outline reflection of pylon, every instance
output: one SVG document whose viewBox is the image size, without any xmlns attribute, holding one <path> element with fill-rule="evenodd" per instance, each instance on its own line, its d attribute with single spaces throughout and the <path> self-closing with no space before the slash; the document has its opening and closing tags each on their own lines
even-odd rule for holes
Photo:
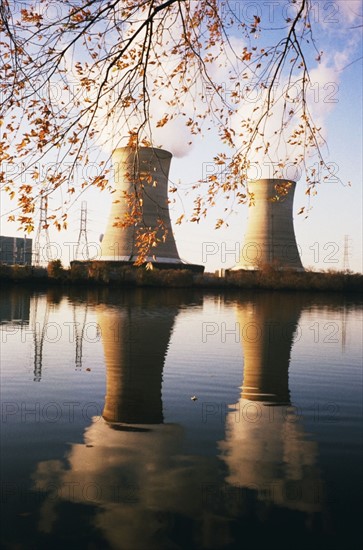
<svg viewBox="0 0 363 550">
<path fill-rule="evenodd" d="M 81 207 L 80 230 L 77 245 L 75 257 L 76 260 L 89 260 L 89 251 L 87 233 L 87 202 L 82 200 Z"/>
<path fill-rule="evenodd" d="M 39 223 L 35 240 L 34 247 L 34 259 L 33 261 L 34 265 L 38 266 L 44 263 L 47 263 L 51 259 L 48 255 L 50 251 L 50 241 L 49 237 L 47 216 L 48 200 L 46 196 L 41 196 L 40 208 L 40 212 Z"/>
<path fill-rule="evenodd" d="M 342 350 L 344 353 L 346 349 L 346 345 L 347 337 L 346 339 L 347 333 L 347 307 L 345 302 L 344 304 L 341 317 L 342 331 Z"/>
<path fill-rule="evenodd" d="M 84 333 L 86 325 L 87 313 L 87 304 L 83 310 L 83 318 L 81 322 L 77 322 L 77 313 L 80 309 L 79 305 L 76 310 L 76 305 L 74 305 L 73 312 L 73 317 L 75 332 L 76 353 L 75 362 L 76 370 L 82 370 L 82 357 L 83 345 Z"/>
<path fill-rule="evenodd" d="M 31 329 L 33 333 L 34 349 L 34 370 L 33 372 L 34 376 L 33 380 L 40 383 L 42 374 L 43 348 L 45 336 L 47 328 L 49 313 L 49 306 L 46 302 L 46 309 L 44 315 L 42 324 L 37 320 L 38 316 L 38 295 L 36 295 L 34 299 L 33 305 L 33 309 L 31 321 Z"/>
<path fill-rule="evenodd" d="M 349 271 L 350 268 L 349 263 L 349 239 L 350 241 L 349 235 L 345 235 L 344 238 L 344 247 L 343 266 L 343 271 Z"/>
</svg>

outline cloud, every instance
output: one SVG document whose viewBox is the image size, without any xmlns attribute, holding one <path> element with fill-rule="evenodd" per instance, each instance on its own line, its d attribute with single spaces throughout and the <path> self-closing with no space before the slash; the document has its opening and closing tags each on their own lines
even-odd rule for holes
<svg viewBox="0 0 363 550">
<path fill-rule="evenodd" d="M 319 34 L 317 25 L 313 30 L 318 50 L 323 50 L 322 61 L 317 61 L 309 73 L 310 80 L 307 86 L 307 105 L 311 119 L 319 129 L 320 135 L 318 142 L 323 151 L 329 137 L 327 133 L 327 119 L 338 106 L 340 99 L 340 87 L 341 71 L 355 59 L 361 40 L 361 33 L 358 29 L 347 30 L 347 26 L 362 23 L 362 0 L 341 0 L 330 5 L 342 16 L 344 25 L 329 26 L 330 32 Z M 294 75 L 291 87 L 288 78 L 282 77 L 275 87 L 275 100 L 261 127 L 262 135 L 258 135 L 250 155 L 252 167 L 248 172 L 248 177 L 276 177 L 293 178 L 294 171 L 296 177 L 302 174 L 300 163 L 315 164 L 311 157 L 317 156 L 313 149 L 306 150 L 303 144 L 298 145 L 295 139 L 289 140 L 294 130 L 298 130 L 301 123 L 301 103 L 293 101 L 301 95 L 301 86 Z M 252 129 L 262 113 L 263 101 L 267 96 L 255 86 L 256 101 L 244 101 L 233 116 L 233 128 L 238 134 L 244 121 L 248 120 Z M 318 21 L 322 27 L 326 27 L 327 18 Z M 248 135 L 246 131 L 240 139 L 241 145 Z M 269 151 L 266 152 L 266 143 L 269 143 Z M 307 57 L 308 63 L 312 65 L 312 60 Z M 253 78 L 250 73 L 249 80 Z"/>
<path fill-rule="evenodd" d="M 168 16 L 155 44 L 150 52 L 151 60 L 144 83 L 150 96 L 149 113 L 141 138 L 151 140 L 153 145 L 167 149 L 177 157 L 182 157 L 188 154 L 196 140 L 202 136 L 212 124 L 213 119 L 219 124 L 224 101 L 232 106 L 231 125 L 237 136 L 241 131 L 244 120 L 254 121 L 261 113 L 263 90 L 253 84 L 254 73 L 246 64 L 235 59 L 234 51 L 240 54 L 245 46 L 244 37 L 232 35 L 222 52 L 216 46 L 208 51 L 216 58 L 207 64 L 208 73 L 215 85 L 220 87 L 222 98 L 212 96 L 197 65 L 189 64 L 186 75 L 176 69 L 182 57 L 169 55 L 174 43 L 178 42 L 182 28 L 175 14 Z M 131 67 L 114 67 L 109 74 L 107 84 L 109 94 L 100 98 L 98 114 L 93 121 L 94 128 L 101 133 L 97 144 L 108 152 L 127 143 L 130 131 L 138 127 L 144 120 L 141 97 L 142 90 L 142 76 L 138 77 L 139 84 L 129 92 L 136 102 L 122 108 L 118 104 L 112 112 L 112 105 L 128 91 L 121 88 L 120 81 Z M 324 54 L 322 62 L 310 71 L 311 82 L 308 88 L 308 98 L 312 116 L 322 130 L 323 137 L 326 138 L 325 129 L 326 118 L 335 107 L 339 83 L 339 71 L 351 61 L 359 40 L 359 33 L 350 36 L 334 51 L 326 47 L 328 54 Z M 252 156 L 252 162 L 265 160 L 265 143 L 270 142 L 270 156 L 277 162 L 287 158 L 295 159 L 304 153 L 298 147 L 287 144 L 292 128 L 296 128 L 301 121 L 298 112 L 288 114 L 297 109 L 293 98 L 299 94 L 298 86 L 291 87 L 285 112 L 281 95 L 290 87 L 286 78 L 276 90 L 276 96 L 280 95 L 280 100 L 275 103 L 266 122 L 265 135 L 256 146 L 262 148 Z M 363 0 L 340 0 L 334 3 L 346 22 L 350 23 L 358 19 Z M 94 86 L 87 92 L 80 93 L 84 106 L 95 98 L 96 91 L 106 72 L 106 64 L 93 71 Z M 126 40 L 145 17 L 142 12 L 136 12 L 133 23 L 122 30 L 122 39 Z M 82 89 L 80 79 L 72 68 L 70 72 L 74 88 Z M 242 100 L 241 106 L 233 105 L 232 95 L 236 91 Z M 135 49 L 141 53 L 144 33 L 140 33 Z M 324 36 L 319 37 L 319 47 L 328 46 L 329 42 Z M 243 73 L 247 78 L 230 79 Z M 288 124 L 281 133 L 281 121 Z M 341 28 L 330 31 L 340 35 Z M 199 123 L 199 131 L 194 125 L 195 121 Z M 236 141 L 241 145 L 243 136 Z M 121 37 L 116 35 L 115 40 Z"/>
<path fill-rule="evenodd" d="M 336 0 L 332 4 L 333 8 L 335 3 L 339 9 L 338 13 L 342 15 L 345 21 L 349 23 L 357 23 L 355 24 L 363 23 L 363 4 L 362 0 Z"/>
<path fill-rule="evenodd" d="M 180 20 L 174 14 L 166 17 L 162 28 L 150 51 L 150 60 L 144 80 L 141 73 L 136 75 L 135 79 L 129 87 L 123 87 L 123 81 L 132 65 L 114 67 L 108 74 L 107 63 L 98 63 L 92 70 L 93 86 L 88 90 L 82 89 L 82 81 L 75 68 L 75 61 L 71 55 L 67 55 L 64 63 L 73 91 L 81 102 L 81 107 L 86 107 L 97 98 L 97 90 L 107 74 L 107 93 L 99 98 L 97 114 L 92 121 L 93 128 L 99 133 L 98 145 L 109 154 L 113 149 L 127 145 L 130 133 L 144 123 L 144 127 L 139 137 L 151 141 L 154 146 L 168 149 L 175 157 L 182 157 L 188 154 L 194 144 L 212 125 L 212 119 L 217 120 L 224 101 L 228 101 L 232 86 L 229 82 L 231 73 L 237 75 L 240 68 L 231 66 L 231 61 L 234 57 L 233 49 L 239 53 L 243 50 L 244 43 L 241 38 L 231 37 L 230 42 L 225 44 L 221 51 L 218 44 L 201 53 L 203 57 L 209 55 L 206 67 L 211 80 L 221 91 L 221 97 L 213 93 L 212 86 L 207 83 L 202 73 L 201 64 L 189 58 L 187 67 L 183 67 L 183 54 L 170 54 L 175 44 L 180 43 L 180 38 L 183 31 Z M 122 39 L 123 44 L 143 20 L 143 12 L 136 12 L 133 23 L 122 29 L 122 37 L 115 33 L 114 40 L 115 44 Z M 139 34 L 135 45 L 135 60 L 143 53 L 145 35 L 144 31 Z M 141 96 L 146 92 L 149 103 L 146 123 Z M 120 98 L 125 98 L 129 92 L 131 98 L 129 106 L 121 105 Z M 69 101 L 68 93 L 63 91 L 61 95 L 63 100 Z M 107 41 L 113 41 L 111 35 Z M 79 56 L 81 52 L 74 52 Z"/>
</svg>

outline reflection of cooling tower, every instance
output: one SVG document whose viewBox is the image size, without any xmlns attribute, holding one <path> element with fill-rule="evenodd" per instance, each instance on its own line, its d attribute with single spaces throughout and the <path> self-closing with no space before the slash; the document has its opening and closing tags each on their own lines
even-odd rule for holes
<svg viewBox="0 0 363 550">
<path fill-rule="evenodd" d="M 316 493 L 321 494 L 321 480 L 316 466 L 317 444 L 307 438 L 301 421 L 290 404 L 288 381 L 288 373 L 293 336 L 298 324 L 301 308 L 301 304 L 296 297 L 262 293 L 254 296 L 253 300 L 238 304 L 237 315 L 241 331 L 244 357 L 244 376 L 241 398 L 227 414 L 226 423 L 226 438 L 219 445 L 229 472 L 226 480 L 229 484 L 240 487 L 257 488 L 259 500 L 305 512 L 315 512 L 320 510 L 321 502 L 316 501 Z"/>
<path fill-rule="evenodd" d="M 270 179 L 263 179 L 248 182 L 248 191 L 253 195 L 254 205 L 250 207 L 248 225 L 244 245 L 241 251 L 239 263 L 232 269 L 257 269 L 264 265 L 273 265 L 277 267 L 302 271 L 303 267 L 300 258 L 295 237 L 292 214 L 294 192 L 296 183 L 288 180 Z"/>
<path fill-rule="evenodd" d="M 300 313 L 300 309 L 293 300 L 288 299 L 281 304 L 281 296 L 272 293 L 266 294 L 254 295 L 253 301 L 242 304 L 238 306 L 237 316 L 242 337 L 244 357 L 244 378 L 242 390 L 242 397 L 254 401 L 261 401 L 276 404 L 286 404 L 290 402 L 288 382 L 288 372 L 293 336 L 296 330 Z"/>
<path fill-rule="evenodd" d="M 106 396 L 103 414 L 106 421 L 113 422 L 144 424 L 157 424 L 163 422 L 161 391 L 162 377 L 162 372 L 175 317 L 177 313 L 177 308 L 160 308 L 154 312 L 145 310 L 136 304 L 132 304 L 127 307 L 114 309 L 103 305 L 98 308 L 98 322 L 101 330 L 106 364 Z"/>
<path fill-rule="evenodd" d="M 97 308 L 97 318 L 102 334 L 107 373 L 107 392 L 103 418 L 95 417 L 85 433 L 85 442 L 71 444 L 65 460 L 48 460 L 39 462 L 33 477 L 37 494 L 43 490 L 45 494 L 39 514 L 39 529 L 55 537 L 58 527 L 74 509 L 69 506 L 83 506 L 82 531 L 87 532 L 91 546 L 102 548 L 147 549 L 153 550 L 194 547 L 194 544 L 179 543 L 179 538 L 198 541 L 198 547 L 212 548 L 211 542 L 222 538 L 221 525 L 228 523 L 223 516 L 217 523 L 217 527 L 213 530 L 214 516 L 201 505 L 201 495 L 204 487 L 214 486 L 218 471 L 215 457 L 188 454 L 184 428 L 178 424 L 162 423 L 161 393 L 162 371 L 170 336 L 178 310 L 185 302 L 186 292 L 182 297 L 176 293 L 155 293 L 150 288 L 145 292 L 134 291 L 125 296 L 125 303 L 121 293 L 118 305 L 101 303 Z M 118 423 L 133 423 L 129 427 Z M 200 301 L 199 294 L 192 303 Z M 58 491 L 59 487 L 72 489 Z"/>
<path fill-rule="evenodd" d="M 168 175 L 172 154 L 164 150 L 145 147 L 136 149 L 125 147 L 114 150 L 113 157 L 116 190 L 115 198 L 118 202 L 113 203 L 106 231 L 102 241 L 102 260 L 113 261 L 135 261 L 138 253 L 136 245 L 137 231 L 138 227 L 134 225 L 127 227 L 114 227 L 115 222 L 125 222 L 125 215 L 130 214 L 130 205 L 125 199 L 125 195 L 135 200 L 138 208 L 142 207 L 142 226 L 154 230 L 161 219 L 167 231 L 165 242 L 160 242 L 152 251 L 157 263 L 168 264 L 181 264 L 172 231 L 168 205 Z"/>
</svg>

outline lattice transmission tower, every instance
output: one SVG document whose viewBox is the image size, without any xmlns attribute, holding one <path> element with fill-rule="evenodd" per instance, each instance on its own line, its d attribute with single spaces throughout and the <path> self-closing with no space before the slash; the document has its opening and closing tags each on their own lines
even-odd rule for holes
<svg viewBox="0 0 363 550">
<path fill-rule="evenodd" d="M 48 206 L 48 200 L 47 196 L 42 195 L 41 197 L 39 217 L 39 223 L 35 239 L 34 246 L 34 250 L 33 263 L 36 267 L 47 263 L 52 259 L 49 257 L 50 251 L 50 238 L 49 238 L 47 214 Z"/>
<path fill-rule="evenodd" d="M 349 259 L 350 253 L 349 251 L 350 247 L 349 243 L 350 239 L 349 235 L 345 235 L 344 238 L 344 245 L 343 264 L 343 271 L 347 272 L 348 271 L 350 270 Z"/>
<path fill-rule="evenodd" d="M 75 256 L 76 260 L 89 260 L 89 249 L 87 231 L 87 201 L 82 201 L 81 205 L 81 209 L 80 228 L 77 245 Z"/>
</svg>

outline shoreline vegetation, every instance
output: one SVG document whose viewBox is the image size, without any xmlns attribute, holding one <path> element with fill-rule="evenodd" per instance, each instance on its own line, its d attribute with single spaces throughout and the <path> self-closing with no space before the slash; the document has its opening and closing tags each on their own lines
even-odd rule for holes
<svg viewBox="0 0 363 550">
<path fill-rule="evenodd" d="M 36 285 L 40 284 L 65 286 L 72 285 L 126 287 L 196 288 L 205 289 L 246 289 L 285 290 L 348 292 L 361 293 L 363 286 L 363 274 L 329 270 L 324 272 L 280 270 L 272 266 L 264 266 L 258 271 L 226 271 L 224 277 L 211 273 L 194 273 L 187 269 L 172 270 L 168 269 L 145 269 L 145 267 L 121 266 L 110 266 L 103 262 L 76 262 L 69 268 L 64 268 L 59 260 L 54 260 L 45 267 L 38 267 L 26 265 L 10 265 L 0 264 L 0 282 L 5 283 L 13 283 L 19 285 Z"/>
</svg>

